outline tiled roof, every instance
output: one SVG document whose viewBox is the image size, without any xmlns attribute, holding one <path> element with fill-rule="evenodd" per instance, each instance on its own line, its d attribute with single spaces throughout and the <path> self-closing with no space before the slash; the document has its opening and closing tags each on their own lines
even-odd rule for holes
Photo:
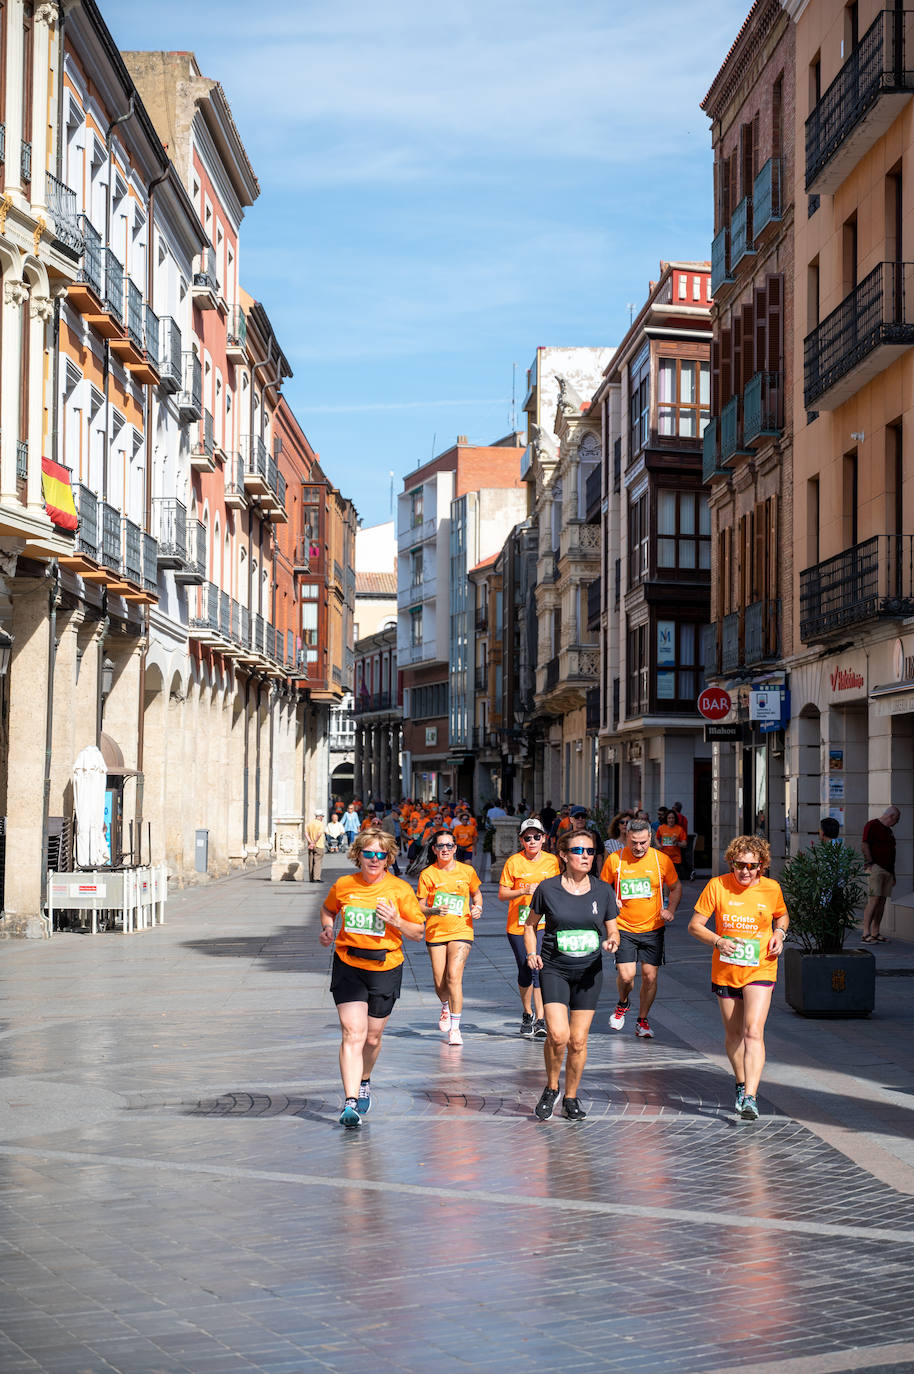
<svg viewBox="0 0 914 1374">
<path fill-rule="evenodd" d="M 356 572 L 356 595 L 397 597 L 397 575 L 393 572 Z"/>
</svg>

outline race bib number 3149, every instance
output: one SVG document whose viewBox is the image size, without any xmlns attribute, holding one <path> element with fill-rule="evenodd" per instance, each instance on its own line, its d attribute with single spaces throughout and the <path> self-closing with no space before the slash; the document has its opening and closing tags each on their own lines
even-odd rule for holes
<svg viewBox="0 0 914 1374">
<path fill-rule="evenodd" d="M 651 895 L 651 881 L 649 877 L 637 877 L 633 878 L 620 878 L 620 895 L 622 900 L 637 899 L 649 899 Z"/>
</svg>

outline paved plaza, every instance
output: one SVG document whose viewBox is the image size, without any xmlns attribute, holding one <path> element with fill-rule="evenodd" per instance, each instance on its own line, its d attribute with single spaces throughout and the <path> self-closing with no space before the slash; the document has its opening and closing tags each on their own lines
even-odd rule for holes
<svg viewBox="0 0 914 1374">
<path fill-rule="evenodd" d="M 912 1060 L 914 949 L 896 942 L 878 947 L 877 1013 L 867 1021 L 821 1022 L 798 1019 L 775 993 L 760 1123 L 736 1122 L 706 955 L 686 934 L 687 915 L 672 927 L 650 1043 L 607 1029 L 615 985 L 607 978 L 581 1094 L 587 1121 L 537 1123 L 531 1112 L 544 1081 L 541 1044 L 520 1039 L 515 973 L 493 887 L 468 968 L 463 1049 L 444 1045 L 425 947 L 410 946 L 403 988 L 374 1078 L 374 1106 L 360 1133 L 339 1129 L 338 1026 L 328 987 L 330 956 L 317 942 L 319 887 L 268 883 L 268 869 L 172 895 L 166 926 L 132 936 L 60 934 L 51 941 L 0 945 L 0 1371 L 4 1374 L 228 1374 L 237 1371 L 391 1374 L 395 1371 L 672 1371 L 676 1374 L 914 1370 L 914 1068 Z M 343 859 L 328 860 L 325 878 L 350 869 Z"/>
</svg>

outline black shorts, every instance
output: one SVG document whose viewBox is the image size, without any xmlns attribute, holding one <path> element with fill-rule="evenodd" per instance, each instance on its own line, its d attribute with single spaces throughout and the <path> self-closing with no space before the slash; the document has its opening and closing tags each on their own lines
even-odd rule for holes
<svg viewBox="0 0 914 1374">
<path fill-rule="evenodd" d="M 713 991 L 718 998 L 727 999 L 743 1000 L 743 988 L 726 985 L 716 984 L 712 982 L 711 986 Z M 747 986 L 775 987 L 775 980 L 754 980 Z"/>
<path fill-rule="evenodd" d="M 638 933 L 632 933 L 620 929 L 620 945 L 615 954 L 616 965 L 641 963 L 659 967 L 665 963 L 665 926 L 653 931 Z"/>
<path fill-rule="evenodd" d="M 579 972 L 571 975 L 545 965 L 540 972 L 540 985 L 544 1006 L 548 1003 L 561 1003 L 571 1011 L 596 1009 L 602 988 L 602 958 L 591 962 Z"/>
<path fill-rule="evenodd" d="M 471 947 L 474 942 L 473 940 L 457 937 L 450 937 L 444 940 L 426 941 L 427 950 L 435 946 L 439 946 L 451 944 L 464 944 Z"/>
<path fill-rule="evenodd" d="M 383 1019 L 389 1016 L 400 994 L 403 968 L 402 964 L 390 970 L 356 968 L 346 963 L 335 952 L 332 966 L 330 990 L 336 1005 L 349 1002 L 367 1002 L 369 1017 Z"/>
</svg>

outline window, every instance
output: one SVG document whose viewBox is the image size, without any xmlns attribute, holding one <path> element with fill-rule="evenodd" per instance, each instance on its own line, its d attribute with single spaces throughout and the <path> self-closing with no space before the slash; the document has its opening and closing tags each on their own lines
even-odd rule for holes
<svg viewBox="0 0 914 1374">
<path fill-rule="evenodd" d="M 657 569 L 687 571 L 698 570 L 703 571 L 710 570 L 710 514 L 706 496 L 698 493 L 661 490 L 657 493 Z"/>
<path fill-rule="evenodd" d="M 308 663 L 316 663 L 318 659 L 318 616 L 319 606 L 318 602 L 319 590 L 317 584 L 303 584 L 300 593 L 302 605 L 302 641 L 304 661 Z"/>
<path fill-rule="evenodd" d="M 657 620 L 657 653 L 656 696 L 659 710 L 668 709 L 671 704 L 693 703 L 701 689 L 701 677 L 698 658 L 700 639 L 696 623 L 678 623 L 672 620 Z"/>
<path fill-rule="evenodd" d="M 419 550 L 413 550 L 410 555 L 410 573 L 411 585 L 416 586 L 422 584 L 423 580 L 423 554 L 421 549 Z"/>
<path fill-rule="evenodd" d="M 423 637 L 422 628 L 422 606 L 410 610 L 410 645 L 415 648 L 421 645 Z"/>
<path fill-rule="evenodd" d="M 658 427 L 660 436 L 667 437 L 700 438 L 710 417 L 710 364 L 693 360 L 681 360 L 674 358 L 661 358 L 659 362 L 658 387 Z"/>
<path fill-rule="evenodd" d="M 411 528 L 415 529 L 423 523 L 423 488 L 419 487 L 410 494 L 410 498 Z"/>
<path fill-rule="evenodd" d="M 650 360 L 649 347 L 645 347 L 632 367 L 629 389 L 630 418 L 630 458 L 634 457 L 648 442 L 650 430 Z"/>
<path fill-rule="evenodd" d="M 414 687 L 410 692 L 410 704 L 408 713 L 405 708 L 405 714 L 409 714 L 414 719 L 441 717 L 448 715 L 448 682 L 444 682 L 422 686 Z"/>
<path fill-rule="evenodd" d="M 636 585 L 646 577 L 649 569 L 649 554 L 648 495 L 646 491 L 636 500 L 632 501 L 629 508 L 629 529 L 628 534 L 629 556 L 629 570 L 628 583 L 629 587 Z"/>
<path fill-rule="evenodd" d="M 627 650 L 628 683 L 627 700 L 627 715 L 631 717 L 643 714 L 649 709 L 648 690 L 647 625 L 642 625 L 629 631 Z"/>
</svg>

